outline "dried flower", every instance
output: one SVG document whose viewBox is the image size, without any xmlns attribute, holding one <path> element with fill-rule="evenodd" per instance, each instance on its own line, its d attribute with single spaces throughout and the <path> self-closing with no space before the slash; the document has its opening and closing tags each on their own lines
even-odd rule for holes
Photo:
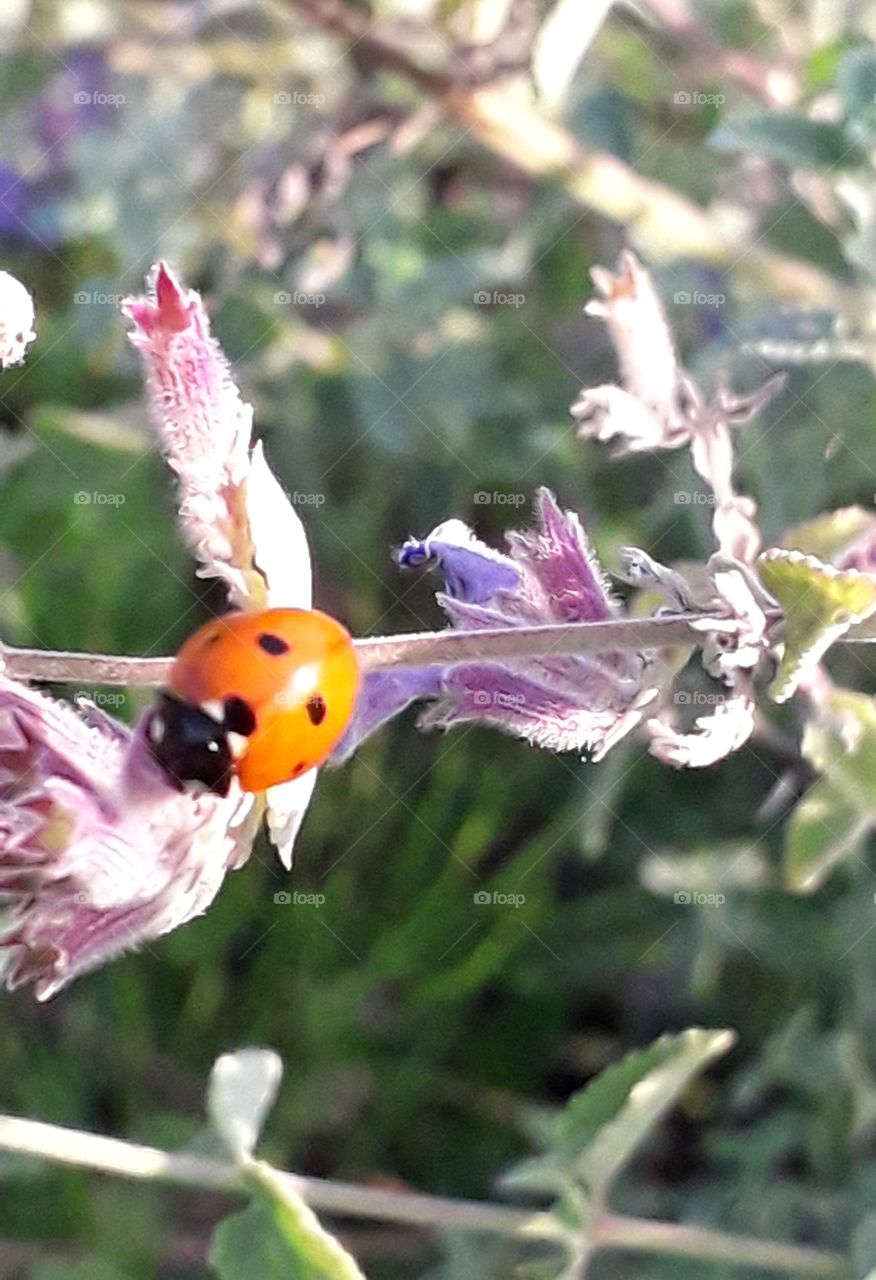
<svg viewBox="0 0 876 1280">
<path fill-rule="evenodd" d="M 639 451 L 690 446 L 693 467 L 714 493 L 713 530 L 720 551 L 751 564 L 761 544 L 754 501 L 735 493 L 732 481 L 733 455 L 731 428 L 747 423 L 783 385 L 783 378 L 773 378 L 753 393 L 738 395 L 719 385 L 710 401 L 679 364 L 665 312 L 648 272 L 630 251 L 622 253 L 617 277 L 598 267 L 592 274 L 601 295 L 587 304 L 586 312 L 605 321 L 619 358 L 623 387 L 611 385 L 583 389 L 572 408 L 583 437 L 620 440 L 615 457 Z"/>
</svg>

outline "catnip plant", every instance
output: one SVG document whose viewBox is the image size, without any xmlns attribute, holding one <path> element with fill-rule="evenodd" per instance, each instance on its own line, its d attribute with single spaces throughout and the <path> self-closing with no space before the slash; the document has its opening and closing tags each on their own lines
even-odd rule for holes
<svg viewBox="0 0 876 1280">
<path fill-rule="evenodd" d="M 327 767 L 342 768 L 362 742 L 413 703 L 420 706 L 418 729 L 450 731 L 478 723 L 540 749 L 603 760 L 624 738 L 638 734 L 666 767 L 713 770 L 747 742 L 774 705 L 793 699 L 801 724 L 801 754 L 819 777 L 797 804 L 790 821 L 786 857 L 788 888 L 810 893 L 864 840 L 871 818 L 865 791 L 876 746 L 876 721 L 869 696 L 834 684 L 823 661 L 833 645 L 874 641 L 876 515 L 857 507 L 826 513 L 764 547 L 755 502 L 734 487 L 734 432 L 784 389 L 780 375 L 749 391 L 699 385 L 681 365 L 658 291 L 643 262 L 625 250 L 614 273 L 598 268 L 588 314 L 606 326 L 618 359 L 619 382 L 581 389 L 571 409 L 580 436 L 610 443 L 620 466 L 629 454 L 687 449 L 710 508 L 711 540 L 700 563 L 664 564 L 644 548 L 624 547 L 618 565 L 603 566 L 578 515 L 539 487 L 528 522 L 493 547 L 453 514 L 424 536 L 399 538 L 397 571 L 434 574 L 448 626 L 438 631 L 355 640 L 364 679 L 353 715 Z M 3 647 L 0 680 L 0 892 L 5 903 L 0 948 L 7 988 L 31 985 L 39 1001 L 56 996 L 75 978 L 132 948 L 149 945 L 210 908 L 228 872 L 243 869 L 263 822 L 286 870 L 317 783 L 317 770 L 254 795 L 233 784 L 225 796 L 180 789 L 155 760 L 146 735 L 150 712 L 132 727 L 81 697 L 75 705 L 39 691 L 39 681 L 162 686 L 170 659 Z M 543 1153 L 513 1172 L 507 1186 L 555 1205 L 538 1211 L 408 1196 L 283 1175 L 253 1155 L 261 1125 L 280 1082 L 280 1062 L 270 1051 L 249 1050 L 218 1061 L 207 1105 L 226 1160 L 167 1153 L 9 1117 L 0 1118 L 0 1147 L 137 1178 L 154 1177 L 247 1191 L 252 1204 L 221 1227 L 212 1259 L 221 1275 L 359 1276 L 358 1265 L 306 1207 L 398 1221 L 426 1221 L 494 1235 L 523 1258 L 547 1261 L 545 1274 L 579 1276 L 594 1251 L 615 1248 L 674 1253 L 808 1275 L 843 1275 L 844 1262 L 828 1252 L 617 1216 L 606 1207 L 611 1183 L 643 1137 L 700 1070 L 731 1048 L 732 1032 L 692 1029 L 630 1056 L 588 1086 L 542 1134 Z M 202 576 L 222 583 L 230 609 L 311 608 L 315 594 L 306 525 L 272 470 L 199 297 L 160 262 L 144 295 L 121 306 L 143 373 L 152 427 L 175 479 L 180 527 Z M 0 330 L 4 365 L 22 360 L 33 337 L 33 307 L 25 285 L 1 275 Z"/>
</svg>

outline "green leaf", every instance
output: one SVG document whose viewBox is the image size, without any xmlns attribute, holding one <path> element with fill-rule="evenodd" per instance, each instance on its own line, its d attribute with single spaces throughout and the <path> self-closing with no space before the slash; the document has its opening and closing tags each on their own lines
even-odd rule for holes
<svg viewBox="0 0 876 1280">
<path fill-rule="evenodd" d="M 859 539 L 876 529 L 876 515 L 860 506 L 851 506 L 825 513 L 796 525 L 786 531 L 779 544 L 784 549 L 795 550 L 817 558 L 824 562 L 834 563 L 852 548 Z"/>
<path fill-rule="evenodd" d="M 603 1203 L 612 1182 L 642 1141 L 678 1099 L 697 1074 L 732 1047 L 735 1037 L 731 1031 L 693 1028 L 682 1033 L 662 1037 L 647 1048 L 632 1053 L 608 1069 L 571 1100 L 552 1125 L 550 1148 L 545 1156 L 526 1163 L 505 1180 L 508 1186 L 543 1187 L 559 1193 L 572 1188 L 582 1191 L 591 1205 Z"/>
<path fill-rule="evenodd" d="M 212 1124 L 236 1158 L 250 1155 L 256 1144 L 265 1116 L 275 1100 L 282 1075 L 282 1061 L 272 1050 L 249 1048 L 221 1056 L 214 1065 L 208 1086 L 207 1109 Z"/>
<path fill-rule="evenodd" d="M 830 779 L 822 779 L 813 786 L 796 805 L 788 823 L 784 860 L 784 874 L 787 887 L 796 893 L 812 893 L 818 889 L 835 866 L 859 849 L 870 825 L 870 820 L 851 807 L 841 788 Z"/>
<path fill-rule="evenodd" d="M 799 552 L 773 548 L 764 553 L 759 559 L 759 571 L 764 584 L 783 608 L 785 615 L 785 636 L 784 651 L 776 677 L 770 688 L 771 696 L 779 703 L 792 696 L 802 680 L 810 674 L 833 643 L 844 634 L 850 626 L 870 616 L 876 609 L 876 579 L 853 570 L 840 571 L 816 558 Z"/>
<path fill-rule="evenodd" d="M 252 1167 L 252 1178 L 256 1184 L 252 1202 L 247 1208 L 224 1221 L 215 1232 L 209 1261 L 223 1280 L 366 1280 L 355 1261 L 331 1235 L 324 1230 L 316 1216 L 290 1188 L 289 1182 L 267 1166 L 260 1164 Z"/>
<path fill-rule="evenodd" d="M 711 136 L 710 142 L 718 150 L 733 152 L 756 151 L 770 159 L 789 166 L 831 170 L 842 163 L 852 165 L 861 161 L 859 153 L 853 148 L 842 126 L 826 122 L 811 120 L 801 115 L 770 112 L 722 123 Z"/>
<path fill-rule="evenodd" d="M 788 826 L 784 863 L 785 880 L 789 888 L 801 894 L 817 890 L 835 865 L 857 850 L 870 827 L 876 823 L 876 790 L 872 784 L 876 772 L 876 703 L 867 695 L 835 688 L 830 692 L 807 725 L 802 744 L 802 754 L 823 776 L 803 797 L 794 810 Z"/>
</svg>

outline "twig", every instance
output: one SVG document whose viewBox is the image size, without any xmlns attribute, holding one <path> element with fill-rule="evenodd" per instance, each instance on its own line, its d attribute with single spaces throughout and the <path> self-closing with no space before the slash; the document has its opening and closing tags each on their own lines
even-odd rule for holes
<svg viewBox="0 0 876 1280">
<path fill-rule="evenodd" d="M 531 178 L 556 180 L 578 204 L 626 226 L 640 249 L 656 260 L 694 259 L 718 267 L 733 267 L 752 286 L 790 300 L 841 309 L 848 304 L 848 290 L 814 265 L 726 235 L 713 215 L 664 184 L 644 178 L 615 156 L 585 150 L 568 130 L 543 116 L 520 92 L 517 80 L 478 87 L 461 83 L 450 70 L 423 67 L 396 36 L 390 23 L 370 21 L 340 0 L 287 0 L 288 5 L 306 20 L 341 37 L 349 48 L 375 65 L 402 75 L 439 103 L 491 151 Z"/>
<path fill-rule="evenodd" d="M 549 1214 L 472 1201 L 380 1189 L 275 1171 L 274 1177 L 316 1210 L 343 1217 L 366 1218 L 440 1229 L 523 1236 L 560 1242 L 564 1234 L 561 1224 Z M 18 1117 L 0 1116 L 0 1150 L 139 1180 L 160 1180 L 233 1192 L 243 1190 L 247 1178 L 243 1169 L 228 1163 L 184 1153 L 169 1153 L 152 1147 Z M 792 1273 L 796 1277 L 846 1277 L 849 1273 L 843 1256 L 823 1250 L 737 1236 L 708 1229 L 607 1214 L 596 1220 L 593 1241 L 595 1247 L 684 1256 L 710 1261 L 732 1261 L 738 1265 Z"/>
<path fill-rule="evenodd" d="M 591 623 L 563 624 L 475 631 L 447 630 L 355 640 L 363 671 L 421 667 L 466 662 L 507 661 L 512 659 L 641 650 L 678 645 L 697 646 L 704 635 L 691 624 L 709 620 L 713 615 L 695 614 Z M 0 647 L 3 671 L 12 678 L 87 685 L 161 686 L 167 681 L 173 659 L 93 654 L 23 648 Z"/>
</svg>

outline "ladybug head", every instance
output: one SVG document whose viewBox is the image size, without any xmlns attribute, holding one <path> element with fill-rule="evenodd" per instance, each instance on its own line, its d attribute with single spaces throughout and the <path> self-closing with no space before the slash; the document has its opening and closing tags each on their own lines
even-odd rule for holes
<svg viewBox="0 0 876 1280">
<path fill-rule="evenodd" d="M 228 725 L 219 722 L 204 711 L 165 692 L 161 694 L 147 726 L 147 738 L 152 755 L 182 789 L 188 783 L 192 790 L 201 789 L 223 796 L 228 794 L 233 768 L 233 759 L 228 738 Z"/>
</svg>

